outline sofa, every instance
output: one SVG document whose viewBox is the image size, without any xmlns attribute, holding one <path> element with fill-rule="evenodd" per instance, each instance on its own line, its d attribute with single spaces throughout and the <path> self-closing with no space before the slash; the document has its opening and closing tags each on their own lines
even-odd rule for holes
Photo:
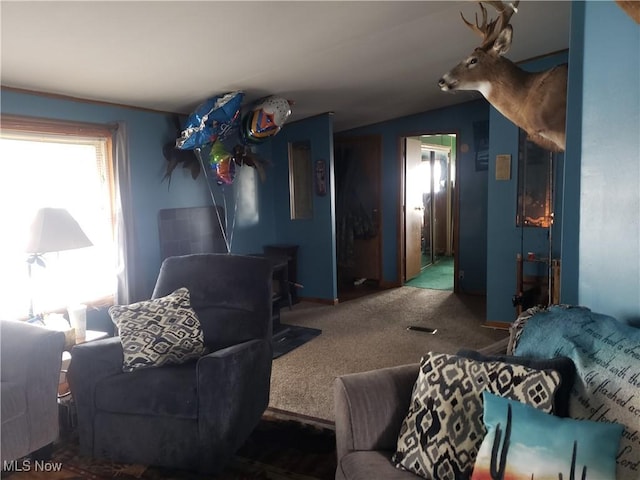
<svg viewBox="0 0 640 480">
<path fill-rule="evenodd" d="M 62 356 L 65 340 L 64 333 L 55 331 L 20 321 L 0 320 L 1 362 L 1 458 L 3 465 L 31 454 L 35 454 L 46 457 L 50 445 L 57 439 L 59 431 L 57 396 Z"/>
<path fill-rule="evenodd" d="M 640 330 L 606 315 L 595 313 L 584 307 L 554 306 L 547 308 L 532 308 L 523 313 L 513 325 L 504 358 L 520 357 L 524 359 L 569 359 L 575 367 L 571 385 L 564 385 L 568 420 L 588 424 L 600 422 L 620 427 L 619 446 L 616 439 L 609 441 L 610 463 L 618 480 L 638 479 L 640 475 L 640 441 L 639 437 L 640 393 Z M 363 480 L 409 480 L 423 477 L 395 466 L 393 456 L 399 446 L 398 439 L 413 400 L 414 390 L 420 371 L 420 363 L 340 376 L 336 379 L 334 386 L 337 463 L 336 479 Z"/>
<path fill-rule="evenodd" d="M 420 363 L 410 364 L 344 375 L 335 379 L 334 390 L 337 462 L 336 480 L 350 479 L 357 480 L 371 479 L 406 480 L 422 478 L 412 473 L 395 468 L 390 459 L 396 449 L 399 431 L 408 411 L 414 386 L 418 377 Z M 508 347 L 508 338 L 497 342 L 481 350 L 480 354 L 504 353 Z"/>
<path fill-rule="evenodd" d="M 418 376 L 419 363 L 366 372 L 344 375 L 337 378 L 334 387 L 337 464 L 336 479 L 367 480 L 380 479 L 397 480 L 420 479 L 417 475 L 396 469 L 390 460 L 394 451 L 402 423 L 408 411 L 413 387 Z"/>
</svg>

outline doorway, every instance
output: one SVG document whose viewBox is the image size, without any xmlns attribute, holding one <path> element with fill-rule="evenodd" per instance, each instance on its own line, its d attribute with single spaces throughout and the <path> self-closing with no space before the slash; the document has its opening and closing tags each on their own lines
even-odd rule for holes
<svg viewBox="0 0 640 480">
<path fill-rule="evenodd" d="M 456 168 L 456 134 L 440 134 L 438 135 L 422 135 L 403 138 L 404 202 L 403 230 L 404 244 L 404 270 L 403 283 L 417 287 L 456 291 L 456 269 L 455 242 L 457 225 L 455 204 Z"/>
<path fill-rule="evenodd" d="M 378 291 L 382 277 L 382 239 L 380 226 L 382 139 L 377 135 L 356 137 L 335 137 L 334 142 L 334 167 L 336 190 L 336 229 L 337 285 L 339 302 L 355 298 Z"/>
</svg>

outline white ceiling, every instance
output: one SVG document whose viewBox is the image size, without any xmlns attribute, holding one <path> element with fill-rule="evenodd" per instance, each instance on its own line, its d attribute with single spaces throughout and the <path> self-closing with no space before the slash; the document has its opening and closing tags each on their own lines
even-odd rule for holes
<svg viewBox="0 0 640 480">
<path fill-rule="evenodd" d="M 328 112 L 334 112 L 334 128 L 339 131 L 467 101 L 478 96 L 472 92 L 442 93 L 437 86 L 438 78 L 479 44 L 479 38 L 463 25 L 458 12 L 463 11 L 469 21 L 478 10 L 477 3 L 458 1 L 325 1 L 319 2 L 297 1 L 280 2 L 266 1 L 71 1 L 1 1 L 1 84 L 5 86 L 164 111 L 188 114 L 206 98 L 235 90 L 245 91 L 245 104 L 266 95 L 279 95 L 295 102 L 289 122 Z M 512 20 L 515 38 L 508 57 L 516 62 L 568 48 L 570 2 L 522 1 Z"/>
</svg>

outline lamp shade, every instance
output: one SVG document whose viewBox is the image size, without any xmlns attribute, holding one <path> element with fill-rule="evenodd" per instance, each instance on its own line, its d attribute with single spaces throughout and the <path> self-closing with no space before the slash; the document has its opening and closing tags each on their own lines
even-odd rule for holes
<svg viewBox="0 0 640 480">
<path fill-rule="evenodd" d="M 41 208 L 36 214 L 32 222 L 29 240 L 25 251 L 28 253 L 41 253 L 54 252 L 92 246 L 92 243 L 83 231 L 77 222 L 66 209 L 58 208 Z"/>
</svg>

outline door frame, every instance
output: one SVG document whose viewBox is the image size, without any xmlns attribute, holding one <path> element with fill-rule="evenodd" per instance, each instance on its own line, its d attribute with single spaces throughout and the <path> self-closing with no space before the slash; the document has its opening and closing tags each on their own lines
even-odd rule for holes
<svg viewBox="0 0 640 480">
<path fill-rule="evenodd" d="M 396 276 L 400 285 L 404 285 L 406 281 L 405 256 L 405 242 L 406 238 L 405 231 L 405 214 L 406 210 L 405 201 L 405 194 L 406 174 L 404 148 L 404 138 L 409 137 L 415 137 L 431 135 L 456 135 L 456 139 L 460 139 L 460 133 L 456 130 L 451 131 L 419 131 L 418 133 L 412 132 L 399 134 L 396 141 L 397 147 L 397 166 L 400 173 L 399 178 L 399 196 L 397 200 L 397 221 L 396 240 L 398 246 L 396 260 L 397 269 Z M 458 163 L 460 157 L 459 152 L 459 142 L 456 140 L 456 149 L 450 153 L 455 153 L 455 159 L 456 163 L 454 181 L 455 179 L 452 203 L 453 226 L 454 272 L 454 284 L 453 293 L 459 293 L 459 248 L 460 244 L 459 239 L 459 223 L 460 213 L 459 209 L 460 181 L 460 169 Z"/>
</svg>

